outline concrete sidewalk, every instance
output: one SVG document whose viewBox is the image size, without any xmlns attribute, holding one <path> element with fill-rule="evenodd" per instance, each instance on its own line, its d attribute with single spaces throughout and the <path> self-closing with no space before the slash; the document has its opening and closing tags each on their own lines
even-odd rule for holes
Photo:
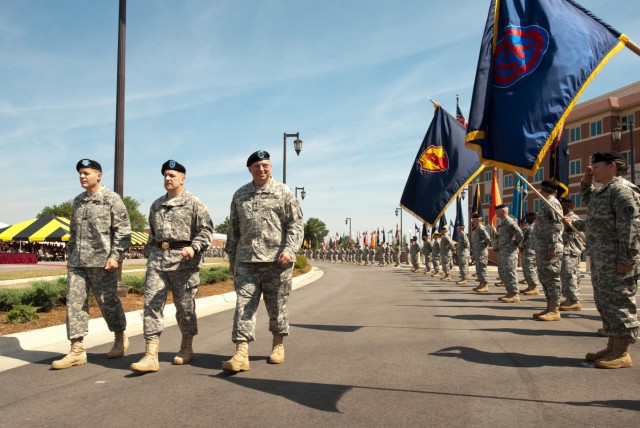
<svg viewBox="0 0 640 428">
<path fill-rule="evenodd" d="M 66 338 L 66 325 L 59 325 L 22 333 L 0 336 L 0 372 L 45 359 L 63 355 L 69 351 L 69 342 Z M 236 295 L 234 291 L 220 295 L 197 299 L 197 313 L 199 318 L 235 308 Z M 86 349 L 114 341 L 113 340 L 113 333 L 109 331 L 103 318 L 96 318 L 89 321 L 89 334 L 85 337 L 84 341 Z M 143 310 L 126 313 L 127 327 L 126 333 L 130 337 L 143 334 Z M 324 274 L 323 270 L 313 267 L 311 271 L 293 279 L 293 291 L 321 278 Z M 175 306 L 171 304 L 165 306 L 164 312 L 165 318 L 165 326 L 168 327 L 176 324 L 175 313 Z"/>
</svg>

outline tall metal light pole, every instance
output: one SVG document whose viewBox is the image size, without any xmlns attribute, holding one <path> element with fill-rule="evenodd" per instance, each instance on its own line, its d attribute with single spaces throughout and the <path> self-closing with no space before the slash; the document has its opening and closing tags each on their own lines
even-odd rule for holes
<svg viewBox="0 0 640 428">
<path fill-rule="evenodd" d="M 117 71 L 116 121 L 115 152 L 114 183 L 114 191 L 123 198 L 123 175 L 124 153 L 124 118 L 125 96 L 125 62 L 126 40 L 126 0 L 119 0 L 119 17 L 118 40 Z M 127 288 L 123 286 L 122 279 L 122 259 L 119 262 L 117 285 L 117 295 L 123 297 L 128 293 Z"/>
<path fill-rule="evenodd" d="M 349 236 L 351 240 L 351 218 L 346 218 L 345 220 L 345 224 L 349 224 Z"/>
<path fill-rule="evenodd" d="M 286 143 L 287 137 L 297 137 L 294 141 L 294 149 L 299 157 L 301 149 L 302 141 L 299 137 L 299 132 L 294 134 L 290 134 L 285 132 L 283 136 L 283 183 L 287 184 L 286 183 Z"/>
<path fill-rule="evenodd" d="M 396 218 L 399 214 L 400 216 L 400 254 L 401 256 L 404 248 L 403 241 L 403 228 L 402 215 L 402 211 L 403 211 L 401 207 L 396 207 L 395 212 Z M 408 254 L 407 256 L 407 262 L 408 260 Z"/>
<path fill-rule="evenodd" d="M 305 191 L 304 187 L 295 187 L 295 195 L 297 199 L 298 194 L 298 190 L 301 190 L 301 196 L 302 200 L 304 200 L 306 195 L 306 191 Z"/>
<path fill-rule="evenodd" d="M 615 128 L 612 131 L 612 135 L 614 142 L 616 145 L 620 143 L 622 136 L 622 132 L 625 130 L 629 130 L 630 140 L 630 166 L 631 182 L 635 184 L 635 180 L 636 176 L 635 171 L 635 150 L 633 137 L 634 133 L 634 123 L 633 119 L 629 119 L 623 122 L 618 121 Z"/>
</svg>

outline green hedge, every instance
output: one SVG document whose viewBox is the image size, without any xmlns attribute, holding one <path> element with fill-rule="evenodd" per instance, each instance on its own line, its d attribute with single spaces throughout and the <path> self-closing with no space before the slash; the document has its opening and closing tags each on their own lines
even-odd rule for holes
<svg viewBox="0 0 640 428">
<path fill-rule="evenodd" d="M 303 255 L 296 255 L 296 260 L 294 266 L 295 269 L 299 270 L 303 270 L 308 264 L 307 258 Z"/>
<path fill-rule="evenodd" d="M 200 284 L 211 284 L 215 283 L 222 282 L 233 279 L 233 276 L 227 267 L 214 267 L 207 268 L 200 268 Z"/>
</svg>

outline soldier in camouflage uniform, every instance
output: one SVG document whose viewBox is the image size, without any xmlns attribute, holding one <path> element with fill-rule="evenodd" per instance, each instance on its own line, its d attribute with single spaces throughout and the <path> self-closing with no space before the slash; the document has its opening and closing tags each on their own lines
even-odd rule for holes
<svg viewBox="0 0 640 428">
<path fill-rule="evenodd" d="M 498 218 L 497 245 L 496 250 L 499 250 L 499 264 L 498 268 L 500 277 L 504 283 L 507 294 L 497 299 L 504 303 L 516 303 L 520 302 L 519 291 L 517 287 L 517 268 L 518 248 L 524 238 L 521 230 L 516 221 L 508 215 L 508 206 L 504 204 L 496 206 L 496 217 Z"/>
<path fill-rule="evenodd" d="M 410 239 L 411 243 L 410 252 L 412 267 L 411 271 L 414 272 L 418 271 L 419 267 L 419 259 L 420 247 L 418 243 L 417 242 L 417 236 L 416 238 L 415 236 Z"/>
<path fill-rule="evenodd" d="M 525 280 L 528 285 L 527 289 L 521 290 L 521 293 L 528 296 L 539 295 L 538 286 L 539 281 L 538 277 L 536 257 L 535 246 L 535 241 L 533 237 L 533 230 L 535 226 L 536 213 L 530 212 L 525 215 L 525 224 L 522 229 L 523 235 L 523 241 L 521 245 L 522 255 L 522 267 Z"/>
<path fill-rule="evenodd" d="M 67 336 L 71 343 L 70 353 L 50 365 L 54 369 L 63 369 L 87 363 L 87 356 L 84 348 L 83 339 L 88 332 L 88 292 L 92 290 L 109 330 L 115 333 L 115 341 L 112 348 L 107 354 L 107 358 L 115 358 L 122 357 L 128 347 L 128 340 L 124 332 L 126 328 L 126 318 L 120 301 L 117 295 L 117 279 L 118 261 L 123 259 L 125 253 L 130 246 L 131 231 L 129 217 L 124 203 L 119 195 L 101 185 L 102 171 L 101 165 L 94 160 L 82 159 L 76 164 L 81 186 L 85 190 L 73 200 L 73 212 L 70 224 L 70 236 L 67 246 L 68 257 L 67 300 L 67 315 L 66 320 Z"/>
<path fill-rule="evenodd" d="M 237 298 L 232 337 L 237 351 L 231 359 L 223 363 L 222 369 L 234 372 L 249 370 L 248 343 L 255 339 L 256 312 L 262 294 L 269 317 L 269 329 L 273 335 L 272 352 L 268 359 L 269 363 L 276 364 L 283 363 L 285 358 L 283 339 L 289 332 L 288 310 L 287 304 L 292 284 L 292 270 L 296 252 L 303 240 L 303 216 L 300 206 L 291 189 L 284 184 L 276 182 L 271 176 L 271 166 L 269 153 L 261 150 L 254 153 L 246 161 L 253 180 L 236 191 L 231 202 L 230 226 L 225 249 L 229 255 L 231 271 L 235 273 L 234 282 Z"/>
<path fill-rule="evenodd" d="M 457 225 L 458 231 L 457 252 L 458 266 L 460 270 L 460 278 L 455 284 L 462 285 L 466 284 L 468 275 L 469 268 L 470 246 L 470 242 L 465 232 L 465 227 L 463 224 Z"/>
<path fill-rule="evenodd" d="M 432 245 L 427 234 L 422 237 L 423 242 L 422 251 L 424 258 L 425 267 L 424 274 L 426 275 L 431 272 L 432 258 Z"/>
<path fill-rule="evenodd" d="M 440 252 L 440 247 L 439 234 L 434 231 L 432 237 L 433 242 L 432 243 L 432 255 L 433 273 L 430 275 L 433 277 L 439 276 Z"/>
<path fill-rule="evenodd" d="M 488 248 L 491 241 L 489 233 L 483 223 L 482 216 L 476 213 L 472 215 L 472 220 L 471 247 L 473 251 L 473 255 L 474 259 L 477 278 L 480 283 L 478 286 L 473 288 L 474 291 L 484 293 L 489 291 L 487 279 L 488 271 L 487 272 L 488 260 Z"/>
<path fill-rule="evenodd" d="M 164 186 L 167 193 L 152 203 L 149 216 L 149 237 L 143 252 L 147 258 L 147 267 L 144 290 L 144 336 L 146 344 L 146 352 L 139 362 L 131 364 L 130 369 L 138 373 L 157 372 L 159 368 L 158 359 L 159 338 L 164 329 L 164 308 L 168 292 L 171 291 L 176 311 L 176 319 L 182 335 L 180 350 L 171 363 L 177 365 L 189 364 L 193 359 L 192 338 L 198 334 L 195 300 L 200 282 L 199 269 L 204 261 L 204 254 L 211 243 L 213 236 L 213 225 L 207 208 L 201 200 L 191 193 L 185 190 L 186 168 L 181 164 L 173 160 L 169 160 L 161 166 Z"/>
<path fill-rule="evenodd" d="M 581 236 L 577 234 L 566 224 L 562 234 L 563 247 L 564 246 L 562 259 L 561 274 L 562 293 L 565 299 L 560 305 L 560 311 L 577 311 L 581 310 L 580 295 L 578 283 L 579 268 L 581 256 L 585 247 Z M 560 200 L 564 216 L 574 222 L 581 219 L 573 212 L 575 206 L 574 200 L 567 198 Z"/>
<path fill-rule="evenodd" d="M 560 273 L 563 249 L 562 238 L 563 227 L 561 217 L 546 203 L 541 206 L 537 215 L 533 235 L 535 242 L 538 276 L 544 290 L 547 302 L 546 309 L 533 315 L 534 319 L 542 321 L 556 321 L 561 319 L 559 310 L 561 295 L 561 288 Z M 554 207 L 555 211 L 562 212 L 561 205 L 555 196 L 559 187 L 556 183 L 545 179 L 541 184 L 541 193 L 547 200 L 550 205 Z"/>
<path fill-rule="evenodd" d="M 396 243 L 393 248 L 393 253 L 394 265 L 395 267 L 399 266 L 400 262 L 400 247 L 399 243 Z"/>
<path fill-rule="evenodd" d="M 391 244 L 390 243 L 385 245 L 385 255 L 386 261 L 385 265 L 387 265 L 387 266 L 391 264 L 391 260 L 392 254 Z"/>
<path fill-rule="evenodd" d="M 581 192 L 583 199 L 587 204 L 587 216 L 584 226 L 588 247 L 593 257 L 590 257 L 592 282 L 596 307 L 602 318 L 604 330 L 609 336 L 607 347 L 600 351 L 587 354 L 585 358 L 599 368 L 625 368 L 632 367 L 632 360 L 628 350 L 629 344 L 637 341 L 640 324 L 637 318 L 636 294 L 640 262 L 640 189 L 622 177 L 628 170 L 628 165 L 623 156 L 617 152 L 593 153 L 590 167 L 586 169 L 581 185 Z M 593 181 L 604 185 L 598 189 L 593 185 Z M 572 222 L 569 218 L 564 222 Z"/>
<path fill-rule="evenodd" d="M 380 246 L 379 249 L 379 256 L 380 254 L 379 261 L 379 266 L 384 266 L 386 263 L 386 243 L 383 242 Z"/>
<path fill-rule="evenodd" d="M 440 261 L 442 265 L 444 277 L 440 280 L 447 281 L 451 280 L 450 272 L 452 263 L 452 256 L 455 244 L 455 243 L 448 234 L 447 227 L 443 226 L 440 230 L 440 242 L 439 246 L 440 252 Z"/>
</svg>

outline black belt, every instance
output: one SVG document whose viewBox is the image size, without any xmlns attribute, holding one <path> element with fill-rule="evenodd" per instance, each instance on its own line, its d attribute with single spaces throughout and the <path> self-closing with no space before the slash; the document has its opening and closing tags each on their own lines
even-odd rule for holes
<svg viewBox="0 0 640 428">
<path fill-rule="evenodd" d="M 191 241 L 174 241 L 170 242 L 164 241 L 165 242 L 161 242 L 157 243 L 158 248 L 165 249 L 163 250 L 172 249 L 179 249 L 190 246 L 191 245 Z"/>
</svg>

